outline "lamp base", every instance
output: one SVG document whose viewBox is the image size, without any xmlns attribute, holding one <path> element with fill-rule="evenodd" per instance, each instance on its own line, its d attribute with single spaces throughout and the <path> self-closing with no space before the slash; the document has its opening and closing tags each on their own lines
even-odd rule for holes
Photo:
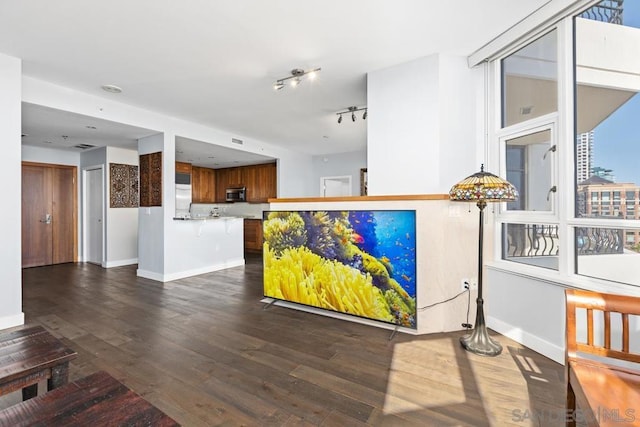
<svg viewBox="0 0 640 427">
<path fill-rule="evenodd" d="M 468 351 L 477 354 L 485 356 L 498 356 L 502 351 L 502 346 L 489 336 L 485 324 L 476 325 L 476 327 L 470 335 L 467 335 L 460 338 L 460 342 L 463 348 Z"/>
</svg>

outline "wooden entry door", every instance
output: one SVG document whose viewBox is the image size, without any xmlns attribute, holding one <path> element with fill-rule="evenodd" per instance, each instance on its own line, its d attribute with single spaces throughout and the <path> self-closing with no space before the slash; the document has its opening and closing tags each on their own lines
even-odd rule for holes
<svg viewBox="0 0 640 427">
<path fill-rule="evenodd" d="M 76 172 L 76 167 L 72 166 L 52 165 L 22 162 L 22 268 L 70 262 L 74 262 L 76 257 L 76 231 L 77 227 L 76 212 L 77 201 L 75 180 Z"/>
</svg>

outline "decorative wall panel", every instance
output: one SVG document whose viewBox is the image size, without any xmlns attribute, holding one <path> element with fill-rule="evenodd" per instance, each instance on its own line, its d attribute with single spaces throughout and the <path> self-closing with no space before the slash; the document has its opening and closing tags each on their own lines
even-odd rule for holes
<svg viewBox="0 0 640 427">
<path fill-rule="evenodd" d="M 140 155 L 140 207 L 162 206 L 162 152 Z"/>
<path fill-rule="evenodd" d="M 138 207 L 139 202 L 138 198 L 139 194 L 138 165 L 110 163 L 110 208 L 125 208 Z"/>
</svg>

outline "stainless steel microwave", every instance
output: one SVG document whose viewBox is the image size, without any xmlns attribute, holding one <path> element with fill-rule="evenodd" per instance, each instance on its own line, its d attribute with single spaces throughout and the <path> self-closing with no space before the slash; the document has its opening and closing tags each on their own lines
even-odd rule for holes
<svg viewBox="0 0 640 427">
<path fill-rule="evenodd" d="M 226 189 L 226 202 L 242 202 L 246 201 L 246 187 L 232 187 Z"/>
</svg>

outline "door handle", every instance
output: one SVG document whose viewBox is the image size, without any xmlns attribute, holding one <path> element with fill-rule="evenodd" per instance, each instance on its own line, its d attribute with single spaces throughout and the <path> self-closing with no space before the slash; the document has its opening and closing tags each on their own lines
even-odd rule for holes
<svg viewBox="0 0 640 427">
<path fill-rule="evenodd" d="M 40 222 L 46 224 L 50 224 L 51 222 L 51 214 L 46 214 L 44 218 L 45 219 L 41 219 Z"/>
<path fill-rule="evenodd" d="M 557 192 L 557 188 L 554 184 L 549 190 L 547 194 L 547 196 L 546 200 L 549 201 L 551 193 L 555 193 Z"/>
</svg>

